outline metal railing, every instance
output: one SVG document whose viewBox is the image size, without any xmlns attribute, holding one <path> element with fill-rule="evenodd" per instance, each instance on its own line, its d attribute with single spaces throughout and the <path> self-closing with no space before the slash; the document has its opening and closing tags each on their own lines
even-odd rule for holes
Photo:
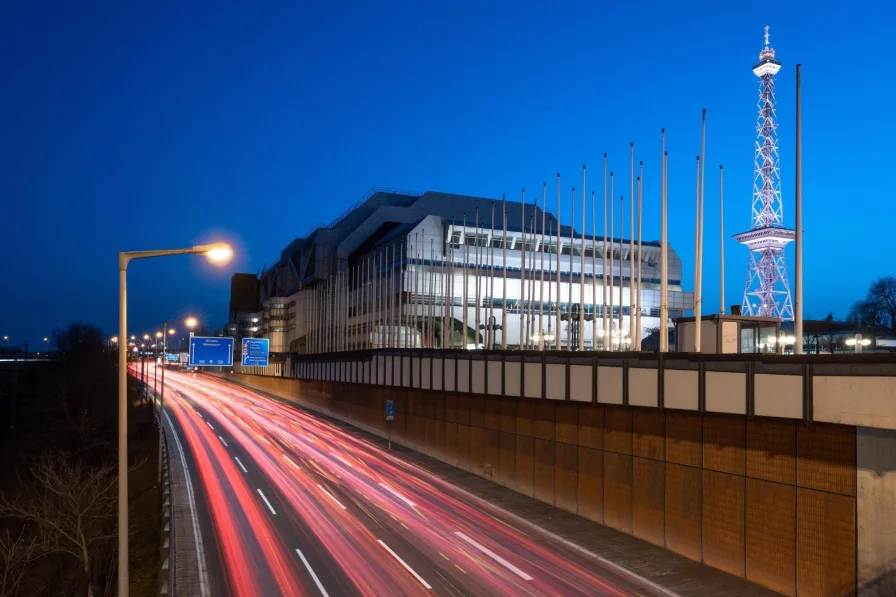
<svg viewBox="0 0 896 597">
<path fill-rule="evenodd" d="M 174 527 L 174 520 L 172 514 L 172 498 L 171 491 L 169 450 L 163 421 L 157 408 L 154 408 L 154 418 L 158 426 L 160 447 L 160 481 L 162 504 L 160 531 L 160 548 L 157 595 L 165 595 L 170 596 L 175 594 L 174 579 L 175 570 Z"/>
</svg>

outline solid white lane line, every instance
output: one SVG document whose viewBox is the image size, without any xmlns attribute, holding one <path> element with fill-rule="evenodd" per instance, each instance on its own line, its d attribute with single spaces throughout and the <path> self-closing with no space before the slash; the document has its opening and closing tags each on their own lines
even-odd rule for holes
<svg viewBox="0 0 896 597">
<path fill-rule="evenodd" d="M 346 510 L 346 507 L 340 502 L 329 492 L 319 484 L 318 485 L 318 486 L 321 490 L 323 492 L 334 502 L 338 505 L 341 509 Z"/>
<path fill-rule="evenodd" d="M 243 471 L 245 473 L 247 473 L 248 472 L 246 468 L 243 464 L 238 457 L 234 456 L 235 460 Z"/>
<path fill-rule="evenodd" d="M 272 513 L 272 514 L 276 515 L 276 512 L 260 488 L 257 491 L 269 509 Z"/>
<path fill-rule="evenodd" d="M 288 463 L 292 466 L 297 469 L 300 467 L 285 454 L 282 454 L 282 456 L 286 461 Z"/>
<path fill-rule="evenodd" d="M 327 591 L 325 590 L 316 574 L 311 567 L 309 563 L 305 557 L 299 549 L 295 550 L 323 596 L 325 597 L 329 597 Z"/>
<path fill-rule="evenodd" d="M 416 504 L 390 487 L 380 481 L 379 485 L 384 489 L 392 494 L 399 499 L 404 502 L 411 507 L 415 507 Z"/>
<path fill-rule="evenodd" d="M 210 422 L 206 421 L 208 426 L 213 430 L 214 430 L 214 428 Z"/>
<path fill-rule="evenodd" d="M 454 533 L 455 535 L 505 567 L 512 572 L 527 581 L 532 580 L 532 577 L 509 562 L 486 547 L 480 544 L 463 533 L 458 531 Z"/>
<path fill-rule="evenodd" d="M 377 540 L 379 544 L 389 552 L 398 562 L 422 584 L 425 588 L 431 590 L 432 586 L 430 585 L 415 571 L 387 545 L 381 540 Z"/>
<path fill-rule="evenodd" d="M 229 447 L 226 441 L 219 435 L 218 437 L 225 447 Z"/>
</svg>

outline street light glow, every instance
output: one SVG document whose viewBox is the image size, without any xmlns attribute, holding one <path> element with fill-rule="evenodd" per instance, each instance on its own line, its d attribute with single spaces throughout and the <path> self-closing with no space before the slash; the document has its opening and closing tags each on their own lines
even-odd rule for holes
<svg viewBox="0 0 896 597">
<path fill-rule="evenodd" d="M 193 246 L 192 252 L 205 255 L 214 263 L 221 265 L 225 264 L 230 260 L 233 255 L 233 250 L 227 243 L 215 243 L 213 244 Z"/>
<path fill-rule="evenodd" d="M 194 317 L 188 317 L 184 322 L 186 327 L 191 329 L 197 326 L 198 322 L 196 318 Z"/>
<path fill-rule="evenodd" d="M 110 341 L 113 343 L 117 343 L 118 341 L 118 337 L 116 336 L 114 336 L 110 338 Z"/>
<path fill-rule="evenodd" d="M 171 335 L 174 335 L 176 332 L 177 331 L 173 328 L 169 328 L 168 332 L 170 336 Z"/>
<path fill-rule="evenodd" d="M 163 335 L 161 331 L 157 331 L 155 335 L 157 339 L 158 338 L 161 338 Z"/>
<path fill-rule="evenodd" d="M 149 339 L 150 341 L 150 335 L 148 334 L 144 334 L 143 339 L 148 341 Z"/>
</svg>

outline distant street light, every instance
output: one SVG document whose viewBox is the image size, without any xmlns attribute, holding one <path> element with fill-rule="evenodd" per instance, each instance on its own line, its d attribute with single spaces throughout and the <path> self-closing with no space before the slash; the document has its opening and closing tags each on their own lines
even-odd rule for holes
<svg viewBox="0 0 896 597">
<path fill-rule="evenodd" d="M 847 339 L 845 342 L 846 346 L 853 346 L 856 354 L 861 354 L 863 347 L 868 347 L 871 343 L 871 339 L 864 339 L 861 334 L 856 334 L 854 338 Z"/>
<path fill-rule="evenodd" d="M 118 561 L 118 597 L 128 597 L 129 591 L 128 512 L 128 474 L 127 439 L 127 355 L 125 350 L 119 350 L 118 385 L 118 406 L 119 410 L 118 423 L 119 430 L 118 445 L 119 488 L 118 539 L 119 548 Z M 120 252 L 118 258 L 120 287 L 119 292 L 119 338 L 127 338 L 127 269 L 131 260 L 189 254 L 206 255 L 212 262 L 223 265 L 232 257 L 233 251 L 227 244 L 217 243 L 180 249 Z"/>
</svg>

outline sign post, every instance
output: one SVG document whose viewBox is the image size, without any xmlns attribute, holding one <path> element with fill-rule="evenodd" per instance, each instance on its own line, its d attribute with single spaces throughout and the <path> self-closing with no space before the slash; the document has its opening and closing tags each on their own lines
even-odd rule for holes
<svg viewBox="0 0 896 597">
<path fill-rule="evenodd" d="M 388 449 L 392 450 L 391 449 L 391 434 L 392 422 L 394 418 L 394 401 L 390 399 L 386 399 L 386 419 L 388 423 Z"/>
<path fill-rule="evenodd" d="M 203 366 L 222 366 L 229 367 L 233 365 L 233 338 L 225 337 L 204 337 L 194 336 L 190 338 L 189 365 L 194 367 Z"/>
</svg>

